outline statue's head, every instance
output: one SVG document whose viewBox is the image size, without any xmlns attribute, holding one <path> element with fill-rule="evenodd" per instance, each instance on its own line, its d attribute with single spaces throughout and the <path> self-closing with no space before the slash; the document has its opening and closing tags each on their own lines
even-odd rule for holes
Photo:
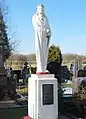
<svg viewBox="0 0 86 119">
<path fill-rule="evenodd" d="M 42 4 L 38 4 L 40 5 L 37 5 L 37 13 L 44 14 L 44 6 Z"/>
</svg>

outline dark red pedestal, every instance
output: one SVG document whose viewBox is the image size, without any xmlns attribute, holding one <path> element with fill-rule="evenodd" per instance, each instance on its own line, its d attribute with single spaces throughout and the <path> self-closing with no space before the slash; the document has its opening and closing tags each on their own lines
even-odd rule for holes
<svg viewBox="0 0 86 119">
<path fill-rule="evenodd" d="M 32 119 L 28 116 L 24 116 L 24 118 L 22 119 Z"/>
<path fill-rule="evenodd" d="M 47 72 L 37 72 L 36 74 L 38 75 L 49 74 L 51 73 Z"/>
</svg>

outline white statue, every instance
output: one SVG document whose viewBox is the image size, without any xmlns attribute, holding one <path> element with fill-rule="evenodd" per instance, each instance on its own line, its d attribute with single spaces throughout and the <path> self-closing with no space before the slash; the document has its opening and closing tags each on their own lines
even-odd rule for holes
<svg viewBox="0 0 86 119">
<path fill-rule="evenodd" d="M 41 73 L 42 72 L 46 72 L 47 63 L 48 51 L 49 44 L 51 33 L 50 27 L 48 21 L 48 20 L 45 14 L 44 13 L 44 6 L 42 5 L 37 5 L 37 11 L 33 17 L 32 16 L 32 21 L 35 32 L 35 40 L 36 54 L 37 69 L 37 72 Z"/>
</svg>

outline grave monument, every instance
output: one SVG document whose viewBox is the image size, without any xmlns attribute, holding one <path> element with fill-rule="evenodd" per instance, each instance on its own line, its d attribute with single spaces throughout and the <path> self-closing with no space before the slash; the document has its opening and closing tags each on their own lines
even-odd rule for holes
<svg viewBox="0 0 86 119">
<path fill-rule="evenodd" d="M 37 69 L 36 74 L 32 74 L 30 80 L 29 78 L 28 89 L 28 115 L 30 118 L 37 119 L 57 119 L 58 117 L 58 104 L 57 83 L 57 79 L 54 78 L 54 74 L 50 74 L 47 70 L 46 72 L 47 62 L 48 50 L 51 34 L 50 26 L 49 25 L 47 16 L 44 13 L 44 6 L 40 4 L 41 5 L 37 5 L 37 12 L 35 14 L 32 18 L 32 23 L 34 28 L 35 34 L 35 43 L 36 55 Z"/>
</svg>

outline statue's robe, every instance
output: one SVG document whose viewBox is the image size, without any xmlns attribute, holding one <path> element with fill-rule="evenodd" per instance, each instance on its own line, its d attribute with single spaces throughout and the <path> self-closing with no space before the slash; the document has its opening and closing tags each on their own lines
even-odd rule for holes
<svg viewBox="0 0 86 119">
<path fill-rule="evenodd" d="M 32 17 L 32 21 L 35 32 L 35 46 L 36 50 L 35 48 L 36 52 L 36 56 L 37 68 L 37 72 L 45 72 L 46 71 L 47 63 L 48 52 L 49 42 L 51 34 L 51 33 L 47 17 L 44 15 L 44 17 L 39 17 L 37 13 Z"/>
</svg>

